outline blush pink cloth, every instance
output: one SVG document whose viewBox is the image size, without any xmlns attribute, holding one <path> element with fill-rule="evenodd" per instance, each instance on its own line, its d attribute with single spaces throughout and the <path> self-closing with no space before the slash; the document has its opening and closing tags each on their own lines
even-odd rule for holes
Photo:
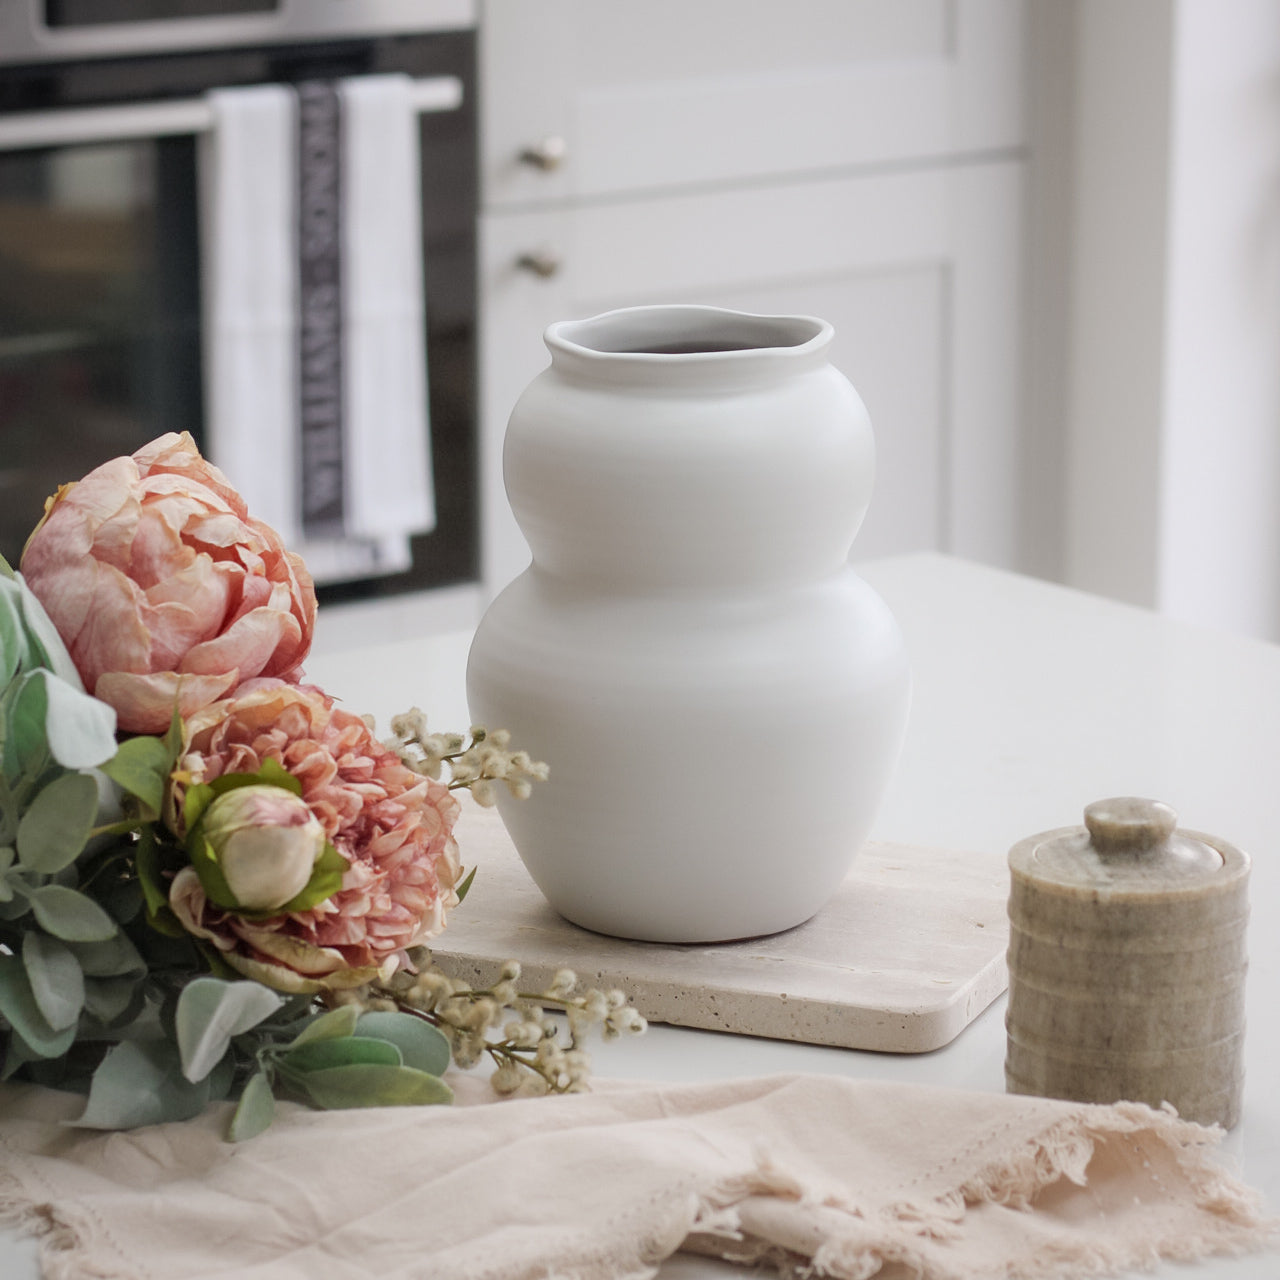
<svg viewBox="0 0 1280 1280">
<path fill-rule="evenodd" d="M 289 1105 L 266 1134 L 237 1147 L 224 1142 L 225 1105 L 189 1123 L 108 1135 L 60 1126 L 78 1108 L 74 1099 L 30 1086 L 0 1086 L 0 1211 L 9 1223 L 38 1234 L 47 1280 L 304 1280 L 639 1280 L 680 1248 L 745 1263 L 772 1263 L 785 1273 L 863 1280 L 880 1272 L 944 1280 L 1101 1275 L 1154 1262 L 1265 1248 L 1271 1238 L 1255 1197 L 1208 1156 L 1215 1133 L 1133 1103 L 1106 1107 L 817 1076 L 783 1076 L 680 1086 L 600 1085 L 594 1094 L 449 1107 L 314 1113 Z M 488 1094 L 482 1081 L 461 1079 L 460 1092 Z"/>
</svg>

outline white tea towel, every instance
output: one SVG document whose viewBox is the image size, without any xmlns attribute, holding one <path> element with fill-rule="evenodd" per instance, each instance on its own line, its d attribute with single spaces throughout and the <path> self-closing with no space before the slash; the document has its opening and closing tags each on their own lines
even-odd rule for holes
<svg viewBox="0 0 1280 1280">
<path fill-rule="evenodd" d="M 296 95 L 280 84 L 212 91 L 208 97 L 215 125 L 199 139 L 199 169 L 203 274 L 203 319 L 206 405 L 206 453 L 243 496 L 252 515 L 275 528 L 291 549 L 300 549 L 295 480 L 298 472 L 296 362 L 296 195 L 293 159 L 296 147 Z"/>
<path fill-rule="evenodd" d="M 223 1141 L 227 1104 L 185 1123 L 108 1135 L 60 1126 L 81 1101 L 31 1086 L 0 1086 L 0 1218 L 38 1235 L 46 1280 L 304 1280 L 649 1280 L 662 1260 L 681 1249 L 801 1276 L 864 1280 L 880 1272 L 936 1280 L 1062 1280 L 1267 1247 L 1274 1239 L 1252 1193 L 1221 1169 L 1207 1152 L 1215 1133 L 1137 1104 L 1100 1106 L 818 1076 L 784 1076 L 690 1085 L 598 1086 L 589 1094 L 454 1106 L 316 1113 L 286 1105 L 269 1131 L 237 1147 Z M 486 1083 L 469 1077 L 454 1082 L 473 1097 Z"/>
<path fill-rule="evenodd" d="M 436 524 L 429 451 L 418 118 L 406 75 L 380 75 L 346 79 L 339 84 L 343 129 L 343 262 L 347 467 L 347 532 L 372 539 L 428 531 Z"/>
<path fill-rule="evenodd" d="M 281 84 L 217 90 L 208 95 L 215 125 L 201 141 L 200 172 L 205 303 L 207 452 L 246 498 L 251 514 L 274 527 L 304 559 L 318 584 L 405 571 L 412 564 L 409 535 L 434 527 L 427 400 L 418 137 L 410 80 L 401 76 L 375 76 L 339 81 L 334 101 L 342 113 L 329 153 L 300 147 L 299 90 Z M 321 190 L 320 221 L 333 230 L 333 264 L 314 252 L 317 177 L 334 187 L 334 200 Z M 316 346 L 317 263 L 335 277 L 320 351 Z M 333 494 L 324 521 L 312 521 L 317 491 L 327 484 Z M 317 387 L 332 387 L 331 402 L 317 408 Z"/>
</svg>

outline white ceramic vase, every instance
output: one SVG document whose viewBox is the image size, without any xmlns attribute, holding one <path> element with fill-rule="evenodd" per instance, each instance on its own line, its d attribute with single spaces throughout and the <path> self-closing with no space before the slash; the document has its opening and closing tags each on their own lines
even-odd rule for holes
<svg viewBox="0 0 1280 1280">
<path fill-rule="evenodd" d="M 553 906 L 572 922 L 604 934 L 663 942 L 714 942 L 776 932 L 804 922 L 829 900 L 866 838 L 904 736 L 911 680 L 901 633 L 885 604 L 847 565 L 849 548 L 866 510 L 873 482 L 874 444 L 867 412 L 852 385 L 826 360 L 833 329 L 818 318 L 752 315 L 698 306 L 654 306 L 617 311 L 547 329 L 552 365 L 531 383 L 512 412 L 503 457 L 511 506 L 532 550 L 532 565 L 492 601 L 469 653 L 468 696 L 475 721 L 510 729 L 516 742 L 550 765 L 551 778 L 523 802 L 501 795 L 501 815 L 532 877 Z"/>
</svg>

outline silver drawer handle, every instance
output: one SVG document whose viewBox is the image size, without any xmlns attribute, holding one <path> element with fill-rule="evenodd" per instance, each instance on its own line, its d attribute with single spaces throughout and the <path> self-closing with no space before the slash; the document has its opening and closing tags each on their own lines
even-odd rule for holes
<svg viewBox="0 0 1280 1280">
<path fill-rule="evenodd" d="M 562 260 L 558 255 L 549 250 L 538 250 L 524 253 L 519 256 L 516 261 L 517 267 L 541 278 L 550 278 L 558 273 L 562 265 Z"/>
<path fill-rule="evenodd" d="M 567 157 L 567 144 L 563 137 L 552 135 L 544 138 L 539 142 L 520 151 L 518 157 L 521 162 L 543 171 L 548 172 L 559 168 Z"/>
</svg>

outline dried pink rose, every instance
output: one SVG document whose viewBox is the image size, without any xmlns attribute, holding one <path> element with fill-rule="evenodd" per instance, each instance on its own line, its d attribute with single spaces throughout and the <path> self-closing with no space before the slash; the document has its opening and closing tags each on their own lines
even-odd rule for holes
<svg viewBox="0 0 1280 1280">
<path fill-rule="evenodd" d="M 27 545 L 20 565 L 26 581 L 49 613 L 89 691 L 116 709 L 121 731 L 162 732 L 169 724 L 176 701 L 184 717 L 258 676 L 300 677 L 299 665 L 310 649 L 316 610 L 314 585 L 301 559 L 285 550 L 276 532 L 249 516 L 244 503 L 219 470 L 202 458 L 189 434 L 168 433 L 130 456 L 113 459 L 55 495 Z"/>
<path fill-rule="evenodd" d="M 350 863 L 339 892 L 309 910 L 250 920 L 209 903 L 193 868 L 185 868 L 172 882 L 170 905 L 187 931 L 212 943 L 232 968 L 279 990 L 303 991 L 356 985 L 400 966 L 406 950 L 442 930 L 446 910 L 457 903 L 458 853 L 452 832 L 460 807 L 444 785 L 416 774 L 376 740 L 363 720 L 339 708 L 320 689 L 268 679 L 251 680 L 234 695 L 197 713 L 187 721 L 174 800 L 179 814 L 185 782 L 208 782 L 226 773 L 256 773 L 267 758 L 279 761 L 302 785 L 302 796 L 335 847 Z"/>
</svg>

